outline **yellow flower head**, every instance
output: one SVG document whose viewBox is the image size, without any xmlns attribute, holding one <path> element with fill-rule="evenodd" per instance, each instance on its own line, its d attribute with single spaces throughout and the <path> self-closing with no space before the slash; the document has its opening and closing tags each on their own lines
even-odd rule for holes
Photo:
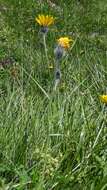
<svg viewBox="0 0 107 190">
<path fill-rule="evenodd" d="M 107 104 L 107 95 L 100 95 L 100 97 L 99 97 L 102 102 Z"/>
<path fill-rule="evenodd" d="M 52 24 L 53 24 L 55 19 L 54 20 L 53 16 L 48 15 L 44 16 L 46 15 L 37 15 L 39 16 L 35 18 L 36 21 L 40 26 L 47 27 Z"/>
<path fill-rule="evenodd" d="M 49 70 L 50 69 L 53 69 L 54 68 L 52 64 L 48 65 Z"/>
<path fill-rule="evenodd" d="M 58 44 L 59 45 L 64 48 L 66 49 L 70 47 L 70 42 L 73 42 L 73 40 L 67 37 L 62 37 L 57 40 Z"/>
</svg>

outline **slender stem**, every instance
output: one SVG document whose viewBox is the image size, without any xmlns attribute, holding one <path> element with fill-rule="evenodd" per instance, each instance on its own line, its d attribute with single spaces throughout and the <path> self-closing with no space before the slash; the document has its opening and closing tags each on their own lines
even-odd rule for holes
<svg viewBox="0 0 107 190">
<path fill-rule="evenodd" d="M 55 67 L 56 66 L 55 70 L 59 69 L 60 65 L 59 59 L 56 59 L 55 65 L 56 63 Z"/>
<path fill-rule="evenodd" d="M 46 43 L 46 34 L 43 34 L 43 40 L 45 53 L 46 59 L 49 66 L 48 52 L 48 51 Z"/>
<path fill-rule="evenodd" d="M 55 79 L 54 90 L 56 91 L 58 85 L 59 85 L 61 77 L 60 66 L 59 68 L 60 63 L 59 65 L 59 60 L 57 59 L 55 63 L 56 64 L 55 67 Z"/>
<path fill-rule="evenodd" d="M 104 122 L 103 122 L 101 127 L 94 142 L 92 149 L 94 149 L 94 148 L 98 142 L 98 140 L 102 131 L 104 127 Z"/>
</svg>

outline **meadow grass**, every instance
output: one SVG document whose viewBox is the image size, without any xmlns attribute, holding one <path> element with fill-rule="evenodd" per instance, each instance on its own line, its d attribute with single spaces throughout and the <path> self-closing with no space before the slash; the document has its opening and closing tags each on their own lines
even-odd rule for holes
<svg viewBox="0 0 107 190">
<path fill-rule="evenodd" d="M 107 5 L 106 0 L 91 0 L 87 1 L 83 0 L 78 1 L 70 0 L 51 1 L 17 0 L 0 0 L 0 23 L 1 27 L 0 32 L 0 190 L 74 190 L 78 188 L 80 190 L 107 190 L 107 107 L 99 101 L 99 94 L 107 94 Z M 48 68 L 48 66 L 44 51 L 42 37 L 39 31 L 39 27 L 34 18 L 40 13 L 53 15 L 56 19 L 56 23 L 51 27 L 47 37 L 48 56 L 50 63 L 54 65 L 55 61 L 53 52 L 56 44 L 56 39 L 62 36 L 68 36 L 73 38 L 75 42 L 74 46 L 70 48 L 67 55 L 62 61 L 60 66 L 62 74 L 62 81 L 65 85 L 63 89 L 60 85 L 55 92 L 53 91 L 54 79 L 54 70 Z"/>
</svg>

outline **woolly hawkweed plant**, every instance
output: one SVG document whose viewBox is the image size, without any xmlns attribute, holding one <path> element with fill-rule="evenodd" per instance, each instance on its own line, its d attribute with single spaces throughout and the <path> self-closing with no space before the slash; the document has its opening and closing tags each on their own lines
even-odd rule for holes
<svg viewBox="0 0 107 190">
<path fill-rule="evenodd" d="M 48 33 L 49 29 L 49 26 L 53 24 L 54 24 L 55 18 L 54 17 L 49 15 L 45 15 L 41 14 L 42 15 L 37 15 L 39 16 L 35 18 L 36 22 L 40 25 L 41 29 L 40 30 L 42 34 L 43 38 L 43 42 L 44 46 L 45 54 L 48 65 L 48 67 L 50 67 L 49 62 L 48 55 L 48 51 L 46 41 L 46 37 Z"/>
<path fill-rule="evenodd" d="M 55 49 L 54 48 L 55 62 L 55 80 L 54 89 L 55 91 L 60 82 L 61 78 L 60 63 L 62 59 L 66 53 L 67 51 L 70 47 L 71 43 L 73 43 L 73 39 L 68 37 L 59 37 L 61 38 L 57 39 L 57 45 Z M 48 64 L 48 68 L 51 68 L 54 67 L 49 64 L 48 51 L 46 41 L 46 37 L 48 33 L 49 29 L 49 26 L 53 24 L 54 24 L 55 19 L 54 17 L 49 15 L 45 15 L 41 14 L 42 15 L 37 15 L 39 16 L 35 18 L 36 22 L 40 25 L 41 28 L 40 29 L 41 32 L 43 37 L 43 41 L 45 53 L 46 59 Z"/>
<path fill-rule="evenodd" d="M 55 62 L 55 80 L 54 89 L 55 91 L 60 82 L 61 78 L 60 63 L 62 59 L 66 53 L 66 52 L 70 47 L 70 42 L 73 43 L 73 39 L 72 39 L 68 37 L 60 37 L 57 41 L 57 45 L 55 49 L 54 48 Z"/>
</svg>

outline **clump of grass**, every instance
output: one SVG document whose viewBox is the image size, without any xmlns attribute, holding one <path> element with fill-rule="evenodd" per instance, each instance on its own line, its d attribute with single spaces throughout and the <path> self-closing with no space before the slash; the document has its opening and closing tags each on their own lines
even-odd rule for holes
<svg viewBox="0 0 107 190">
<path fill-rule="evenodd" d="M 78 2 L 72 1 L 66 1 L 62 0 L 58 2 L 54 2 L 54 8 L 46 1 L 37 2 L 26 0 L 26 2 L 10 0 L 1 1 L 3 9 L 0 9 L 2 23 L 1 21 L 0 39 L 3 43 L 0 43 L 0 63 L 4 63 L 9 62 L 6 60 L 12 60 L 12 64 L 10 63 L 4 66 L 0 66 L 0 158 L 0 189 L 19 190 L 32 189 L 43 190 L 69 190 L 77 188 L 81 190 L 85 189 L 104 190 L 107 186 L 107 145 L 106 141 L 107 135 L 107 119 L 106 121 L 107 113 L 106 104 L 99 100 L 99 95 L 106 94 L 107 75 L 106 68 L 106 39 L 105 35 L 106 27 L 106 21 L 105 17 L 106 9 L 106 1 L 97 2 L 96 0 L 86 3 L 83 1 Z M 41 12 L 51 15 L 55 15 L 58 19 L 55 25 L 57 32 L 48 32 L 46 40 L 49 53 L 49 62 L 54 63 L 55 56 L 53 51 L 55 42 L 58 36 L 72 36 L 76 41 L 73 47 L 69 48 L 68 56 L 64 56 L 60 63 L 60 70 L 66 88 L 62 91 L 53 92 L 52 86 L 54 75 L 54 70 L 50 74 L 44 66 L 47 62 L 43 47 L 39 39 L 38 29 L 35 25 L 34 17 Z"/>
</svg>

